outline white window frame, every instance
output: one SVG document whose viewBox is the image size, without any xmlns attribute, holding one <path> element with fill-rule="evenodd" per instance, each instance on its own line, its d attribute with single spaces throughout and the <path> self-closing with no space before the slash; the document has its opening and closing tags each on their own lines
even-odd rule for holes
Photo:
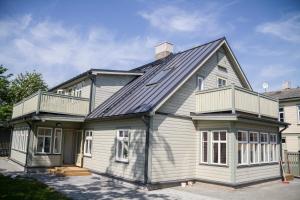
<svg viewBox="0 0 300 200">
<path fill-rule="evenodd" d="M 218 88 L 225 87 L 227 84 L 227 79 L 221 77 L 217 77 L 217 86 Z M 219 80 L 225 81 L 225 85 L 221 86 L 219 84 Z"/>
<path fill-rule="evenodd" d="M 204 90 L 204 78 L 201 76 L 197 76 L 197 91 L 201 91 Z M 201 80 L 201 85 L 199 84 L 199 80 Z"/>
<path fill-rule="evenodd" d="M 252 164 L 258 164 L 260 161 L 260 136 L 259 132 L 251 131 L 249 131 L 249 163 Z M 257 135 L 257 141 L 250 141 L 250 135 L 253 134 Z M 253 162 L 251 162 L 251 149 L 252 147 L 253 157 Z M 255 144 L 257 147 L 257 153 L 255 153 L 254 148 Z"/>
<path fill-rule="evenodd" d="M 285 116 L 284 107 L 279 107 L 278 114 L 278 119 L 279 121 L 284 122 L 285 120 Z M 281 119 L 280 114 L 284 115 L 283 116 L 282 120 L 283 118 L 283 121 L 281 121 Z M 282 109 L 282 111 L 279 110 Z M 298 118 L 299 120 L 299 117 Z"/>
<path fill-rule="evenodd" d="M 260 163 L 268 163 L 269 161 L 269 144 L 268 146 L 269 140 L 269 134 L 264 132 L 261 132 L 260 135 Z M 265 142 L 264 143 L 261 139 L 261 135 L 267 135 L 267 141 Z M 262 152 L 264 155 L 264 161 L 261 160 L 261 156 Z M 264 146 L 264 148 L 261 147 Z M 266 152 L 263 151 L 266 150 Z"/>
<path fill-rule="evenodd" d="M 208 131 L 201 131 L 200 134 L 200 138 L 201 136 L 200 141 L 201 143 L 200 148 L 201 148 L 200 153 L 201 157 L 200 155 L 200 163 L 203 163 L 208 164 L 208 160 L 209 156 L 208 154 L 209 150 L 209 138 L 210 132 Z M 207 153 L 206 157 L 207 161 L 204 161 L 204 149 L 203 151 L 204 147 L 204 143 L 208 144 L 207 145 L 206 148 L 207 146 Z M 203 134 L 206 133 L 207 133 L 207 139 L 205 142 L 203 139 Z"/>
<path fill-rule="evenodd" d="M 278 135 L 274 133 L 270 133 L 269 136 L 270 139 L 268 140 L 270 141 L 269 148 L 269 162 L 277 162 L 278 160 L 278 149 L 277 151 L 278 147 L 277 149 L 278 144 L 277 146 L 278 140 Z M 271 141 L 271 137 L 274 136 L 275 136 L 275 141 Z M 273 158 L 271 161 L 271 153 L 273 153 Z"/>
<path fill-rule="evenodd" d="M 51 154 L 52 150 L 52 144 L 53 128 L 45 127 L 38 127 L 37 131 L 36 142 L 36 153 L 41 154 Z M 44 129 L 51 130 L 50 135 L 51 136 L 45 136 L 39 135 L 39 131 L 40 129 Z M 45 138 L 48 137 L 50 138 L 50 141 L 49 152 L 44 152 L 45 146 L 44 147 L 45 143 Z M 38 139 L 39 137 L 43 137 L 44 138 L 43 141 L 43 145 L 42 152 L 39 152 L 38 149 Z"/>
<path fill-rule="evenodd" d="M 227 153 L 228 149 L 228 145 L 227 140 L 228 142 L 228 137 L 227 130 L 214 130 L 210 131 L 211 138 L 210 145 L 211 149 L 210 147 L 211 160 L 211 164 L 216 165 L 221 165 L 226 166 L 228 162 L 228 157 Z M 225 163 L 221 163 L 221 143 L 225 143 L 226 145 L 226 161 Z M 213 149 L 214 143 L 217 143 L 218 145 L 218 161 L 219 162 L 215 163 L 213 158 L 214 157 L 213 153 Z M 226 140 L 225 141 L 221 141 L 220 134 L 220 132 L 225 132 L 226 138 Z M 213 136 L 214 134 L 212 133 L 217 132 L 219 133 L 219 140 L 214 140 Z"/>
<path fill-rule="evenodd" d="M 130 130 L 128 129 L 121 129 L 117 130 L 116 142 L 116 146 L 115 150 L 116 148 L 115 156 L 116 161 L 128 163 L 129 161 L 129 157 L 130 141 Z M 121 155 L 125 154 L 124 153 L 124 141 L 126 141 L 127 139 L 128 145 L 128 152 L 127 159 L 123 158 L 120 158 L 118 155 L 119 148 L 123 148 L 122 149 L 121 151 L 122 151 Z M 128 136 L 126 137 L 124 136 L 124 132 L 127 132 Z M 119 141 L 121 141 L 122 145 L 122 147 L 119 147 Z M 120 136 L 120 132 L 123 132 L 123 136 Z"/>
<path fill-rule="evenodd" d="M 62 128 L 56 128 L 54 129 L 53 140 L 53 149 L 52 147 L 53 151 L 53 154 L 61 154 L 62 142 Z M 57 136 L 57 132 L 55 131 L 60 130 L 61 132 L 60 133 L 60 137 L 59 142 L 60 140 L 59 149 L 61 151 L 57 152 L 54 152 L 55 149 L 54 148 L 56 144 L 56 140 L 55 140 Z"/>
<path fill-rule="evenodd" d="M 300 123 L 300 105 L 297 105 L 297 109 L 298 113 L 297 111 L 298 119 L 298 123 Z"/>
<path fill-rule="evenodd" d="M 92 156 L 93 140 L 93 131 L 91 130 L 86 130 L 85 132 L 84 149 L 84 156 L 88 156 L 90 157 Z"/>
<path fill-rule="evenodd" d="M 237 137 L 238 145 L 241 145 L 241 149 L 242 151 L 244 149 L 244 145 L 246 148 L 246 159 L 244 159 L 244 155 L 241 151 L 241 163 L 238 163 L 238 165 L 248 165 L 249 163 L 249 148 L 248 144 L 249 140 L 249 135 L 248 131 L 240 130 L 236 133 L 239 135 L 239 133 L 246 134 L 246 140 L 244 141 L 239 141 Z M 245 162 L 243 161 L 246 160 Z"/>
<path fill-rule="evenodd" d="M 74 96 L 79 97 L 83 96 L 82 95 L 82 92 L 83 84 L 81 83 L 77 85 L 74 93 Z"/>
</svg>

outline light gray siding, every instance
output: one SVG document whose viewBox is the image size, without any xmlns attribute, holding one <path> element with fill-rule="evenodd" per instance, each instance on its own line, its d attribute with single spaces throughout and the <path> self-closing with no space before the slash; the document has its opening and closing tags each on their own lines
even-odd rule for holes
<svg viewBox="0 0 300 200">
<path fill-rule="evenodd" d="M 217 83 L 218 77 L 226 78 L 227 82 L 227 86 L 233 83 L 238 86 L 242 87 L 241 81 L 239 79 L 232 66 L 233 66 L 229 61 L 226 56 L 226 55 L 221 52 L 224 50 L 220 50 L 214 54 L 204 65 L 204 66 L 200 68 L 198 72 L 193 76 L 173 95 L 158 111 L 169 113 L 184 115 L 190 115 L 190 112 L 196 112 L 196 98 L 195 93 L 197 85 L 197 77 L 199 76 L 203 77 L 204 81 L 204 90 L 215 88 L 218 86 Z M 228 71 L 226 72 L 219 70 L 218 66 L 221 62 L 223 67 L 224 65 Z M 227 64 L 223 64 L 225 59 Z"/>
<path fill-rule="evenodd" d="M 95 104 L 94 108 L 95 108 L 102 103 L 120 89 L 136 77 L 132 76 L 116 75 L 99 75 L 101 76 L 97 76 L 95 83 Z"/>
<path fill-rule="evenodd" d="M 151 137 L 151 153 L 152 157 L 151 168 L 151 182 L 172 181 L 183 179 L 190 179 L 195 177 L 196 157 L 197 152 L 196 131 L 192 120 L 172 117 L 161 115 L 155 115 L 153 121 L 153 125 Z"/>
<path fill-rule="evenodd" d="M 247 182 L 263 180 L 263 179 L 278 178 L 280 175 L 280 165 L 278 164 L 274 164 L 276 165 L 270 165 L 260 166 L 241 168 L 237 168 L 236 175 L 236 183 L 247 183 Z"/>
<path fill-rule="evenodd" d="M 105 173 L 124 178 L 130 180 L 139 181 L 143 181 L 144 177 L 145 141 L 145 126 L 141 119 L 137 118 L 132 119 L 120 120 L 109 121 L 95 122 L 90 122 L 85 125 L 85 130 L 93 130 L 93 139 L 92 156 L 90 157 L 85 156 L 83 166 L 90 169 L 101 173 Z M 115 157 L 116 142 L 116 138 L 117 130 L 125 128 L 130 130 L 129 159 L 129 163 L 116 162 Z"/>
<path fill-rule="evenodd" d="M 43 167 L 60 166 L 62 164 L 61 159 L 61 155 L 34 155 L 31 160 L 30 167 Z"/>
<path fill-rule="evenodd" d="M 11 149 L 11 153 L 10 158 L 11 159 L 14 161 L 15 161 L 20 164 L 24 166 L 26 162 L 26 154 L 25 152 L 21 152 L 13 149 Z"/>
<path fill-rule="evenodd" d="M 10 159 L 11 159 L 22 165 L 24 165 L 26 164 L 26 160 L 27 144 L 29 128 L 27 124 L 25 123 L 15 124 L 14 127 L 12 137 L 11 146 Z M 27 139 L 23 137 L 22 139 L 23 143 L 23 147 L 21 147 L 21 143 L 20 138 L 16 138 L 16 133 L 14 133 L 18 130 L 19 131 L 26 131 L 27 137 Z M 22 149 L 24 150 L 21 150 Z"/>
</svg>

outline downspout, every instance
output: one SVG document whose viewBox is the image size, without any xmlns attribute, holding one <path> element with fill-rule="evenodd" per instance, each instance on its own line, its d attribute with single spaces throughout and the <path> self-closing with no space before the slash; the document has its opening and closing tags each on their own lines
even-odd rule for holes
<svg viewBox="0 0 300 200">
<path fill-rule="evenodd" d="M 29 147 L 31 136 L 32 128 L 32 124 L 28 122 L 25 123 L 29 126 L 29 129 L 27 143 L 26 156 L 24 170 L 25 171 L 27 166 L 28 160 L 29 151 Z"/>
<path fill-rule="evenodd" d="M 91 82 L 90 93 L 89 108 L 89 112 L 90 114 L 94 106 L 94 91 L 95 77 L 93 74 L 90 78 Z"/>
<path fill-rule="evenodd" d="M 280 160 L 282 166 L 283 157 L 282 156 L 282 132 L 288 128 L 288 125 L 284 125 L 286 126 L 281 130 L 280 129 L 279 134 L 280 148 L 280 154 L 281 162 Z M 282 168 L 280 165 L 280 170 L 281 180 L 284 181 L 283 172 Z"/>
<path fill-rule="evenodd" d="M 145 114 L 142 118 L 142 120 L 146 126 L 146 131 L 145 148 L 145 154 L 144 171 L 144 184 L 147 185 L 148 183 L 148 178 L 149 180 L 148 174 L 149 168 L 148 170 L 149 156 L 149 152 L 150 136 L 150 116 L 145 116 Z"/>
</svg>

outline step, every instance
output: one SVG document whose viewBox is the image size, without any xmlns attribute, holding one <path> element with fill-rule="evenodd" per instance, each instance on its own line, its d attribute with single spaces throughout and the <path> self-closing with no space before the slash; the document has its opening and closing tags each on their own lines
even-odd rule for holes
<svg viewBox="0 0 300 200">
<path fill-rule="evenodd" d="M 294 176 L 291 174 L 285 174 L 286 181 L 290 181 L 294 180 Z"/>
</svg>

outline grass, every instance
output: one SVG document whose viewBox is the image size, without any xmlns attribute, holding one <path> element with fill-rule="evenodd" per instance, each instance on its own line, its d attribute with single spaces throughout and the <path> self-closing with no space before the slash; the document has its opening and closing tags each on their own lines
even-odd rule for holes
<svg viewBox="0 0 300 200">
<path fill-rule="evenodd" d="M 68 200 L 71 199 L 44 184 L 37 181 L 38 180 L 32 179 L 19 177 L 13 178 L 8 177 L 0 174 L 0 199 L 3 200 L 1 199 L 32 200 L 38 199 L 45 200 L 51 199 L 56 200 Z"/>
</svg>

